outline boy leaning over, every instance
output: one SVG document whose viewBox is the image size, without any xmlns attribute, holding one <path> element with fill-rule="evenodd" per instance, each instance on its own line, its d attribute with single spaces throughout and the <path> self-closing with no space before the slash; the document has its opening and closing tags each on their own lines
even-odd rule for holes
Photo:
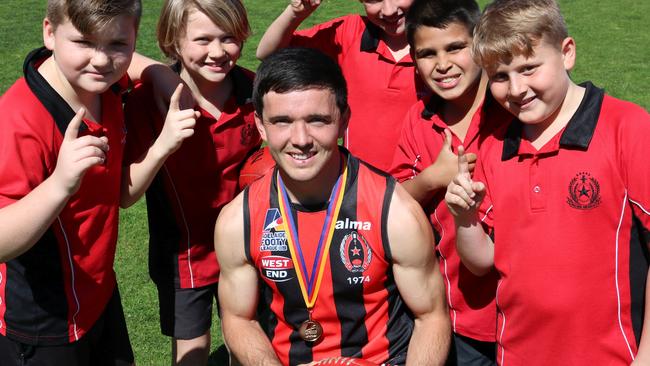
<svg viewBox="0 0 650 366">
<path fill-rule="evenodd" d="M 576 43 L 568 34 L 557 3 L 553 0 L 494 1 L 485 11 L 475 31 L 474 56 L 488 73 L 492 95 L 517 118 L 499 133 L 483 143 L 472 179 L 463 151 L 459 149 L 459 173 L 448 187 L 446 201 L 455 218 L 457 230 L 457 249 L 465 265 L 477 275 L 496 267 L 500 277 L 498 289 L 497 360 L 500 364 L 517 365 L 573 364 L 578 365 L 625 365 L 647 363 L 649 339 L 643 330 L 647 268 L 646 256 L 650 222 L 650 166 L 645 163 L 650 150 L 643 140 L 650 132 L 650 116 L 639 106 L 610 97 L 590 83 L 575 85 L 567 75 L 575 63 Z"/>
</svg>

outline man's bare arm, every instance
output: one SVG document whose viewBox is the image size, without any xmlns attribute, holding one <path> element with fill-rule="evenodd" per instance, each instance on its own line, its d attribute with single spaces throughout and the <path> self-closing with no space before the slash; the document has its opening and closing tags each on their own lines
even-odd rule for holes
<svg viewBox="0 0 650 366">
<path fill-rule="evenodd" d="M 451 330 L 442 277 L 439 271 L 434 252 L 434 241 L 430 226 L 425 215 L 417 202 L 411 198 L 404 189 L 397 185 L 393 196 L 388 217 L 388 233 L 392 255 L 394 277 L 401 296 L 415 317 L 415 327 L 409 344 L 407 356 L 407 365 L 443 365 L 447 357 L 450 343 Z"/>
<path fill-rule="evenodd" d="M 256 268 L 246 260 L 244 245 L 243 208 L 243 194 L 239 194 L 233 201 L 223 208 L 217 220 L 215 231 L 215 249 L 220 265 L 219 298 L 221 309 L 221 323 L 225 342 L 238 361 L 243 365 L 281 365 L 266 335 L 255 318 L 258 301 L 258 280 Z"/>
</svg>

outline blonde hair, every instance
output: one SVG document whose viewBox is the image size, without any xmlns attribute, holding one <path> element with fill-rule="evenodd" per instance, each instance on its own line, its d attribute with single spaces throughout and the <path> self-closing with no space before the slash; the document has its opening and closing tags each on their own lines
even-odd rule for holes
<svg viewBox="0 0 650 366">
<path fill-rule="evenodd" d="M 47 18 L 54 28 L 68 20 L 72 23 L 75 28 L 84 35 L 95 34 L 103 29 L 119 16 L 128 16 L 134 18 L 136 31 L 139 24 L 142 9 L 140 0 L 48 0 L 46 14 Z"/>
<path fill-rule="evenodd" d="M 157 28 L 157 35 L 159 47 L 164 54 L 169 58 L 173 60 L 180 60 L 179 48 L 180 49 L 179 41 L 185 35 L 187 20 L 190 13 L 195 10 L 205 14 L 211 21 L 225 32 L 231 35 L 239 42 L 243 43 L 248 37 L 250 33 L 250 28 L 245 8 L 239 0 L 166 0 L 162 8 Z"/>
<path fill-rule="evenodd" d="M 500 63 L 509 64 L 515 56 L 531 57 L 534 53 L 533 47 L 543 41 L 550 45 L 560 49 L 562 41 L 568 36 L 567 28 L 556 0 L 496 0 L 486 7 L 474 31 L 472 51 L 475 62 L 486 69 L 491 69 Z"/>
</svg>

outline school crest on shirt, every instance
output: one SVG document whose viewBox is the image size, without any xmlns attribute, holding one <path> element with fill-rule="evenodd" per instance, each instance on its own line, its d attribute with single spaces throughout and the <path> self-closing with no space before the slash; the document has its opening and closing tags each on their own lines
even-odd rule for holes
<svg viewBox="0 0 650 366">
<path fill-rule="evenodd" d="M 591 174 L 587 172 L 579 172 L 570 182 L 568 188 L 569 194 L 567 198 L 567 203 L 572 207 L 576 209 L 586 210 L 595 208 L 601 203 L 600 189 L 600 185 L 597 179 L 591 176 Z"/>
<path fill-rule="evenodd" d="M 363 235 L 356 231 L 352 231 L 346 235 L 341 242 L 339 251 L 341 260 L 344 265 L 350 272 L 357 273 L 365 271 L 370 265 L 372 257 L 372 251 Z"/>
<path fill-rule="evenodd" d="M 275 252 L 280 251 L 288 251 L 285 227 L 286 227 L 282 219 L 279 209 L 275 208 L 269 208 L 266 214 L 262 231 L 260 247 L 260 251 L 271 251 Z"/>
<path fill-rule="evenodd" d="M 240 141 L 241 145 L 246 146 L 250 145 L 254 131 L 256 127 L 253 123 L 246 123 L 242 128 L 240 132 Z"/>
</svg>

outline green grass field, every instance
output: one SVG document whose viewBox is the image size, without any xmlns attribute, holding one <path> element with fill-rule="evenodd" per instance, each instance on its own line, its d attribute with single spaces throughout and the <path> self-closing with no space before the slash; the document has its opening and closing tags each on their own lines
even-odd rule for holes
<svg viewBox="0 0 650 366">
<path fill-rule="evenodd" d="M 606 1 L 602 0 L 560 0 L 561 5 L 571 34 L 575 37 L 578 47 L 578 62 L 572 76 L 577 83 L 589 79 L 613 96 L 632 101 L 650 109 L 650 93 L 647 87 L 650 77 L 648 62 L 650 58 L 650 33 L 646 30 L 650 20 L 650 2 L 643 0 Z M 157 295 L 147 273 L 147 225 L 144 203 L 140 202 L 131 209 L 122 211 L 119 244 L 115 267 L 117 272 L 130 334 L 138 365 L 159 365 L 170 364 L 170 341 L 159 333 Z M 23 58 L 28 51 L 41 45 L 41 24 L 45 9 L 45 0 L 1 0 L 0 5 L 0 92 L 6 90 L 21 74 Z M 289 0 L 243 0 L 248 10 L 253 33 L 244 49 L 240 64 L 254 70 L 258 64 L 254 56 L 256 44 L 268 25 L 281 11 Z M 140 53 L 156 58 L 160 57 L 154 37 L 156 21 L 162 0 L 143 0 L 144 12 L 137 46 Z M 362 9 L 359 3 L 353 0 L 327 0 L 306 24 L 311 24 L 351 12 L 358 12 Z M 216 320 L 213 327 L 213 354 L 210 361 L 211 366 L 224 364 L 223 348 L 217 350 L 222 343 Z M 482 6 L 488 1 L 480 0 Z"/>
</svg>

